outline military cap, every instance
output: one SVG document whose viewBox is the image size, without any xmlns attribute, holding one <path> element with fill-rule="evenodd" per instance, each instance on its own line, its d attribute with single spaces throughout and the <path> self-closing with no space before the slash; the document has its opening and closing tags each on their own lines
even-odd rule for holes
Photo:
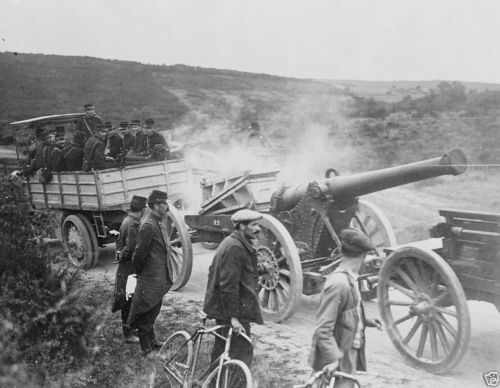
<svg viewBox="0 0 500 388">
<path fill-rule="evenodd" d="M 127 121 L 121 121 L 119 125 L 121 128 L 125 128 L 129 126 L 127 125 L 129 125 Z"/>
<path fill-rule="evenodd" d="M 109 121 L 104 124 L 106 128 L 111 128 L 109 129 L 113 128 L 113 126 L 112 122 Z"/>
<path fill-rule="evenodd" d="M 243 209 L 235 213 L 231 216 L 231 220 L 235 226 L 236 224 L 243 222 L 249 222 L 259 220 L 263 217 L 261 213 L 251 210 L 247 209 Z"/>
<path fill-rule="evenodd" d="M 107 131 L 108 129 L 109 128 L 105 125 L 100 123 L 97 123 L 95 127 L 97 129 L 95 130 L 102 131 Z"/>
<path fill-rule="evenodd" d="M 339 237 L 343 249 L 353 254 L 359 254 L 363 253 L 368 252 L 375 249 L 374 245 L 368 236 L 359 230 L 354 228 L 347 228 L 340 231 Z"/>
<path fill-rule="evenodd" d="M 150 195 L 148 199 L 148 206 L 152 208 L 155 203 L 159 203 L 164 202 L 168 199 L 168 194 L 165 192 L 157 190 L 153 190 Z"/>
<path fill-rule="evenodd" d="M 149 118 L 145 120 L 145 124 L 154 124 L 155 122 L 156 121 L 152 118 Z"/>
<path fill-rule="evenodd" d="M 89 109 L 93 109 L 94 107 L 94 105 L 92 104 L 85 104 L 84 107 L 85 110 Z"/>
<path fill-rule="evenodd" d="M 131 120 L 131 125 L 140 125 L 140 120 Z"/>
<path fill-rule="evenodd" d="M 130 210 L 134 212 L 140 211 L 146 207 L 147 199 L 147 198 L 139 196 L 135 196 L 135 194 L 132 198 L 130 205 Z"/>
</svg>

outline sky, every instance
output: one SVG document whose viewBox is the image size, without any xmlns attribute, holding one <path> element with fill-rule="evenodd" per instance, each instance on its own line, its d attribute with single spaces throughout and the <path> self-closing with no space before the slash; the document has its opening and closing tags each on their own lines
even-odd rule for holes
<svg viewBox="0 0 500 388">
<path fill-rule="evenodd" d="M 492 0 L 301 0 L 72 0 L 0 0 L 0 51 L 87 56 L 171 65 L 180 64 L 316 79 L 398 80 L 456 80 L 500 83 L 500 1 Z"/>
</svg>

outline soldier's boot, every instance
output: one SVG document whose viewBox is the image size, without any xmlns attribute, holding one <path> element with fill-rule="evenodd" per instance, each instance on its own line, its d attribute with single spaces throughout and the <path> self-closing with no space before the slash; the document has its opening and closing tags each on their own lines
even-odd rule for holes
<svg viewBox="0 0 500 388">
<path fill-rule="evenodd" d="M 132 344 L 139 343 L 139 339 L 134 335 L 133 331 L 128 325 L 124 324 L 122 326 L 124 341 L 125 343 Z"/>
<path fill-rule="evenodd" d="M 149 334 L 151 346 L 153 350 L 160 350 L 163 345 L 163 343 L 159 341 L 156 340 L 155 334 L 154 330 L 151 330 Z"/>
<path fill-rule="evenodd" d="M 144 334 L 140 336 L 139 335 L 139 340 L 143 356 L 144 356 L 149 359 L 152 357 L 154 357 L 153 350 L 151 346 L 150 338 L 149 334 Z"/>
</svg>

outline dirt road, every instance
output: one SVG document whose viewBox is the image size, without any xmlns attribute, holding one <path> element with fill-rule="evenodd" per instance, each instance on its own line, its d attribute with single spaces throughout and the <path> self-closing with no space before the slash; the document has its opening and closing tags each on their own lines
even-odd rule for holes
<svg viewBox="0 0 500 388">
<path fill-rule="evenodd" d="M 371 329 L 367 330 L 367 350 L 368 372 L 359 376 L 364 387 L 376 388 L 402 386 L 413 388 L 452 388 L 486 387 L 482 374 L 491 371 L 500 371 L 500 315 L 494 306 L 488 303 L 471 301 L 469 305 L 472 323 L 470 347 L 460 364 L 450 373 L 443 375 L 435 375 L 419 370 L 407 365 L 391 343 L 386 333 Z M 452 191 L 443 191 L 443 187 L 430 187 L 415 188 L 398 188 L 368 196 L 374 203 L 383 208 L 394 227 L 399 243 L 422 237 L 426 229 L 439 221 L 438 208 L 445 207 L 471 209 L 470 201 Z M 308 297 L 303 296 L 300 307 L 296 314 L 283 324 L 267 323 L 262 326 L 255 326 L 254 335 L 256 339 L 256 353 L 265 360 L 265 367 L 273 367 L 275 361 L 286 359 L 288 365 L 293 364 L 296 369 L 295 377 L 297 382 L 306 380 L 309 372 L 307 359 L 318 303 L 318 296 Z M 196 302 L 201 303 L 203 300 L 208 270 L 213 254 L 196 243 L 192 276 L 185 288 L 175 294 L 175 301 Z M 89 271 L 87 277 L 112 284 L 116 267 L 112 263 L 112 248 L 107 248 L 99 266 Z M 485 208 L 481 208 L 482 203 L 475 203 L 472 209 L 479 210 L 496 209 L 495 199 L 483 199 Z M 377 304 L 368 301 L 365 305 L 368 317 L 378 316 Z M 165 303 L 169 300 L 173 296 L 167 296 Z"/>
</svg>

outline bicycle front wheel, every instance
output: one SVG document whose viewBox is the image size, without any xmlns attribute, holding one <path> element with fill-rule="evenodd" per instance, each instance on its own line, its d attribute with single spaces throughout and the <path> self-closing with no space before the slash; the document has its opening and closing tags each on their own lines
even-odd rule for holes
<svg viewBox="0 0 500 388">
<path fill-rule="evenodd" d="M 253 385 L 251 373 L 247 365 L 239 360 L 229 360 L 223 363 L 222 367 L 218 367 L 213 371 L 211 373 L 203 384 L 202 388 L 252 388 Z"/>
<path fill-rule="evenodd" d="M 165 387 L 180 388 L 184 386 L 191 368 L 193 357 L 193 344 L 191 340 L 191 336 L 185 331 L 178 331 L 171 335 L 159 351 L 155 360 L 154 367 L 154 387 Z"/>
</svg>

